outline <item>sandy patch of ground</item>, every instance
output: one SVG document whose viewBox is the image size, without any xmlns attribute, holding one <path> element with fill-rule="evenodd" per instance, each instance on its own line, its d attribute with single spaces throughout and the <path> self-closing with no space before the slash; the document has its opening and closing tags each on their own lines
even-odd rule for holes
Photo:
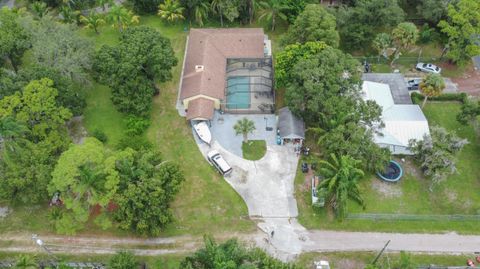
<svg viewBox="0 0 480 269">
<path fill-rule="evenodd" d="M 377 192 L 383 196 L 386 197 L 391 198 L 398 197 L 402 196 L 403 193 L 399 184 L 384 182 L 378 179 L 373 179 L 372 182 L 372 188 Z"/>
</svg>

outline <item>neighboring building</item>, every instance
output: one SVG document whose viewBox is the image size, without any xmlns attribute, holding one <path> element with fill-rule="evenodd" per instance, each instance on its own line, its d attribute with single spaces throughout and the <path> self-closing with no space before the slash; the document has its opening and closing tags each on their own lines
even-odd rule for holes
<svg viewBox="0 0 480 269">
<path fill-rule="evenodd" d="M 191 29 L 187 40 L 187 44 L 180 87 L 179 101 L 186 113 L 187 120 L 212 120 L 215 110 L 233 113 L 272 113 L 274 109 L 273 74 L 271 51 L 271 44 L 261 28 L 229 28 L 227 29 Z"/>
<path fill-rule="evenodd" d="M 304 123 L 302 119 L 296 116 L 290 111 L 288 107 L 285 107 L 278 110 L 278 125 L 279 135 L 281 140 L 281 144 L 292 142 L 297 142 L 302 144 L 305 137 L 305 127 Z"/>
<path fill-rule="evenodd" d="M 368 81 L 364 81 L 362 87 L 364 100 L 374 100 L 382 109 L 382 120 L 385 126 L 378 131 L 382 134 L 375 133 L 374 137 L 375 143 L 382 147 L 389 148 L 392 154 L 401 154 L 410 155 L 412 154 L 408 147 L 410 139 L 422 140 L 425 134 L 430 135 L 428 122 L 419 106 L 411 104 L 397 103 L 391 91 L 389 84 Z M 403 91 L 400 87 L 398 90 Z M 405 86 L 405 91 L 408 92 Z M 404 96 L 402 94 L 397 96 Z"/>
</svg>

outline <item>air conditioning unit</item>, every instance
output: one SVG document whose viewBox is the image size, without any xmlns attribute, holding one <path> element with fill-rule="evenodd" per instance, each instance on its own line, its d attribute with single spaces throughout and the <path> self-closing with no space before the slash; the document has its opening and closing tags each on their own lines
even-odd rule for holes
<svg viewBox="0 0 480 269">
<path fill-rule="evenodd" d="M 197 72 L 201 72 L 204 71 L 204 66 L 202 65 L 196 65 L 195 68 L 196 73 Z"/>
</svg>

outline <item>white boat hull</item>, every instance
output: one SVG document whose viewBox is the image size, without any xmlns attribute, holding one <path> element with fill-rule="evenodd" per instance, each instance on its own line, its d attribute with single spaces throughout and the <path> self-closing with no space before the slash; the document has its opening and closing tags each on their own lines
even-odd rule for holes
<svg viewBox="0 0 480 269">
<path fill-rule="evenodd" d="M 196 133 L 201 140 L 210 145 L 212 138 L 211 133 L 207 124 L 205 121 L 203 121 L 193 124 L 193 127 Z"/>
</svg>

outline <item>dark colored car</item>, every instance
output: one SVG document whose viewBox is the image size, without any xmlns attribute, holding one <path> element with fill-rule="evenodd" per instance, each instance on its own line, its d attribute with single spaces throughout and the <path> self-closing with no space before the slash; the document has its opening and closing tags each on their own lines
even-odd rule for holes
<svg viewBox="0 0 480 269">
<path fill-rule="evenodd" d="M 419 90 L 419 84 L 421 83 L 422 79 L 418 78 L 416 79 L 408 80 L 407 82 L 408 90 L 412 91 L 415 90 Z"/>
<path fill-rule="evenodd" d="M 302 171 L 303 173 L 307 173 L 309 170 L 308 164 L 304 162 L 303 162 L 301 166 Z"/>
</svg>

